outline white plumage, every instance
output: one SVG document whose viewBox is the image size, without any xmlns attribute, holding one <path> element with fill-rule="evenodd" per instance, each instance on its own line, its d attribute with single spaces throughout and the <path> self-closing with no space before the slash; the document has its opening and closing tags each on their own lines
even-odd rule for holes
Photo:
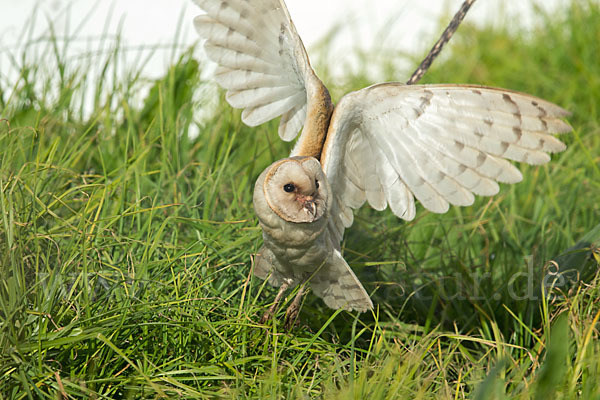
<svg viewBox="0 0 600 400">
<path fill-rule="evenodd" d="M 301 128 L 306 116 L 306 82 L 305 75 L 310 68 L 305 50 L 285 7 L 278 1 L 240 1 L 196 0 L 196 4 L 208 14 L 195 17 L 195 26 L 200 36 L 206 39 L 205 48 L 207 55 L 219 65 L 215 77 L 220 86 L 227 90 L 226 100 L 234 107 L 243 109 L 242 120 L 250 126 L 255 126 L 282 115 L 279 131 L 280 138 L 287 141 L 293 140 Z"/>
<path fill-rule="evenodd" d="M 364 311 L 372 306 L 362 287 L 339 253 L 343 233 L 353 222 L 352 211 L 366 202 L 378 211 L 388 207 L 400 218 L 411 220 L 416 216 L 415 197 L 428 210 L 438 213 L 446 212 L 450 205 L 467 206 L 473 203 L 475 195 L 494 195 L 500 190 L 497 182 L 516 183 L 522 179 L 521 173 L 509 160 L 540 165 L 550 160 L 548 153 L 564 151 L 565 145 L 550 134 L 569 132 L 571 127 L 562 120 L 569 113 L 554 104 L 532 96 L 507 90 L 471 85 L 406 85 L 399 83 L 379 84 L 348 94 L 333 108 L 327 90 L 314 73 L 305 50 L 282 0 L 194 0 L 207 14 L 195 18 L 195 26 L 204 39 L 207 56 L 217 63 L 216 80 L 226 91 L 227 101 L 234 107 L 243 109 L 242 118 L 247 125 L 254 126 L 280 116 L 279 136 L 285 140 L 292 140 L 303 129 L 291 156 L 317 158 L 331 189 L 329 206 L 322 218 L 326 220 L 325 241 L 330 244 L 321 265 L 301 265 L 274 255 L 272 242 L 265 237 L 265 254 L 256 273 L 263 278 L 272 277 L 270 282 L 279 287 L 286 280 L 297 285 L 301 280 L 294 270 L 322 270 L 310 278 L 313 289 L 332 307 Z M 339 301 L 351 285 L 357 288 L 357 300 L 348 295 L 344 304 Z M 282 235 L 292 229 L 304 229 L 303 223 L 288 221 Z"/>
</svg>

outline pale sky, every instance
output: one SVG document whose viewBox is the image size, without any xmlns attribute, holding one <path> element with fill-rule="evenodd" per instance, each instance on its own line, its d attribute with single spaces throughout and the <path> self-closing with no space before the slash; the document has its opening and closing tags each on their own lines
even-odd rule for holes
<svg viewBox="0 0 600 400">
<path fill-rule="evenodd" d="M 105 32 L 115 34 L 121 26 L 124 41 L 130 46 L 168 44 L 173 42 L 180 21 L 181 34 L 180 41 L 185 44 L 192 44 L 197 38 L 191 22 L 193 17 L 202 12 L 189 0 L 69 0 L 0 0 L 0 68 L 7 68 L 5 49 L 14 50 L 16 44 L 23 42 L 23 29 L 35 9 L 37 16 L 33 37 L 38 37 L 48 33 L 48 21 L 52 21 L 58 35 L 72 35 L 79 39 L 70 42 L 74 48 L 85 49 L 82 38 L 99 37 Z M 288 0 L 287 4 L 295 24 L 310 54 L 310 48 L 338 22 L 343 26 L 333 50 L 340 57 L 350 57 L 353 49 L 377 46 L 403 52 L 423 51 L 433 45 L 439 34 L 440 17 L 453 14 L 459 7 L 463 0 Z M 520 0 L 499 1 L 495 0 L 478 0 L 467 17 L 469 22 L 488 23 L 498 22 L 496 18 L 499 8 L 505 8 L 509 14 L 517 16 L 523 24 L 529 24 L 532 18 L 529 2 Z M 150 76 L 160 76 L 168 64 L 167 55 L 150 60 L 147 71 Z M 539 0 L 538 4 L 543 8 L 549 9 L 566 0 Z M 4 75 L 8 72 L 0 70 Z"/>
</svg>

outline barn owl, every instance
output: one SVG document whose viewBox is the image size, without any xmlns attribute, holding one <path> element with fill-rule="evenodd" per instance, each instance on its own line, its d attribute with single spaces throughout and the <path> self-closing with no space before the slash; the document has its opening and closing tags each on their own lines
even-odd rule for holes
<svg viewBox="0 0 600 400">
<path fill-rule="evenodd" d="M 226 92 L 226 99 L 232 107 L 243 109 L 242 121 L 252 127 L 281 116 L 278 131 L 281 140 L 291 141 L 301 132 L 289 158 L 274 162 L 259 177 L 255 186 L 253 202 L 263 233 L 264 244 L 255 258 L 254 274 L 280 289 L 273 305 L 263 318 L 272 314 L 287 288 L 301 286 L 288 312 L 295 315 L 306 283 L 330 307 L 364 312 L 374 307 L 369 296 L 342 256 L 340 246 L 344 231 L 353 224 L 353 211 L 367 202 L 376 210 L 390 209 L 399 218 L 410 221 L 416 216 L 415 197 L 428 211 L 444 214 L 450 205 L 467 206 L 473 203 L 475 195 L 492 196 L 499 191 L 498 182 L 515 183 L 522 179 L 521 173 L 509 160 L 538 165 L 551 160 L 548 153 L 561 152 L 567 147 L 552 134 L 570 132 L 570 127 L 561 119 L 569 113 L 558 106 L 533 96 L 504 89 L 470 85 L 407 85 L 393 82 L 374 85 L 345 95 L 334 108 L 327 89 L 316 75 L 283 0 L 194 0 L 206 14 L 195 17 L 195 27 L 202 38 L 207 56 L 217 64 L 215 79 Z"/>
</svg>

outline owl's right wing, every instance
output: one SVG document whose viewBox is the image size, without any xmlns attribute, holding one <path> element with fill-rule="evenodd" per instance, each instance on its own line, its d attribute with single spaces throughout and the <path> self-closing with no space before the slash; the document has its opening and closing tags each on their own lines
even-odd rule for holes
<svg viewBox="0 0 600 400">
<path fill-rule="evenodd" d="M 255 0 L 251 2 L 240 0 L 193 0 L 206 14 L 195 18 L 194 23 L 199 35 L 206 40 L 204 47 L 209 58 L 218 64 L 215 77 L 218 84 L 226 90 L 226 98 L 231 106 L 243 109 L 242 116 L 243 122 L 250 126 L 255 126 L 280 116 L 279 135 L 285 142 L 294 139 L 304 124 L 307 113 L 307 86 L 313 82 L 319 82 L 310 65 L 306 51 L 282 0 Z"/>
<path fill-rule="evenodd" d="M 555 105 L 530 95 L 502 89 L 465 85 L 406 85 L 395 83 L 387 83 L 369 87 L 346 95 L 335 108 L 321 158 L 321 163 L 335 197 L 330 215 L 330 231 L 339 244 L 344 230 L 353 223 L 353 211 L 367 201 L 374 209 L 383 210 L 389 205 L 394 214 L 406 220 L 415 218 L 415 197 L 428 210 L 438 213 L 447 212 L 449 204 L 465 206 L 473 203 L 475 195 L 495 195 L 499 189 L 497 182 L 514 183 L 522 179 L 521 173 L 509 160 L 541 165 L 551 159 L 547 153 L 562 151 L 567 146 L 550 134 L 570 131 L 571 127 L 560 119 L 570 113 Z"/>
</svg>

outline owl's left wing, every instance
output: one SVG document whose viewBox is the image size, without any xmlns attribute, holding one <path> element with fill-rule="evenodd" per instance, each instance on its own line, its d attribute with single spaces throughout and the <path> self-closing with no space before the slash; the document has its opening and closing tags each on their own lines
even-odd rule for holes
<svg viewBox="0 0 600 400">
<path fill-rule="evenodd" d="M 445 213 L 450 204 L 464 206 L 472 204 L 475 195 L 495 195 L 499 189 L 497 182 L 514 183 L 523 179 L 520 172 L 509 160 L 539 165 L 550 160 L 548 153 L 563 151 L 567 146 L 550 134 L 569 132 L 571 127 L 560 119 L 570 113 L 556 105 L 532 96 L 502 89 L 465 85 L 420 85 L 408 86 L 397 83 L 387 83 L 369 87 L 346 95 L 337 106 L 332 117 L 321 159 L 322 166 L 334 194 L 330 231 L 335 239 L 341 240 L 344 229 L 353 223 L 352 209 L 360 207 L 366 200 L 374 209 L 383 210 L 389 205 L 394 214 L 406 220 L 415 218 L 415 196 L 430 212 Z"/>
<path fill-rule="evenodd" d="M 279 135 L 285 142 L 294 139 L 304 124 L 307 114 L 307 103 L 312 101 L 312 91 L 326 90 L 316 76 L 311 66 L 305 49 L 283 1 L 279 0 L 226 0 L 193 0 L 206 14 L 195 17 L 194 24 L 200 36 L 205 39 L 204 48 L 209 58 L 218 64 L 215 76 L 218 84 L 226 90 L 226 99 L 233 107 L 243 109 L 242 116 L 243 122 L 250 126 L 255 126 L 280 116 Z"/>
</svg>

